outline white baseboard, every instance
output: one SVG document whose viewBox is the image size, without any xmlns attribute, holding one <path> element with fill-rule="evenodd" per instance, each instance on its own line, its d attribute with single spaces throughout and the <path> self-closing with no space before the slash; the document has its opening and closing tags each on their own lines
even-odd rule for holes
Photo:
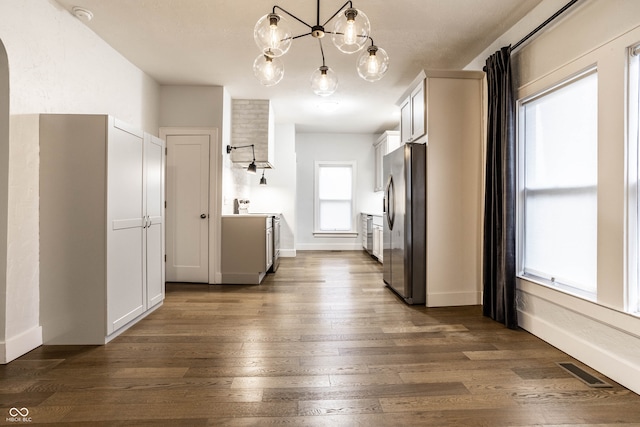
<svg viewBox="0 0 640 427">
<path fill-rule="evenodd" d="M 427 292 L 426 303 L 426 307 L 438 307 L 457 306 L 478 305 L 482 304 L 482 292 L 458 292 L 436 293 L 431 293 Z"/>
<path fill-rule="evenodd" d="M 280 256 L 283 257 L 296 257 L 296 249 L 280 249 Z"/>
<path fill-rule="evenodd" d="M 43 343 L 42 326 L 37 326 L 16 336 L 12 337 L 5 341 L 0 343 L 0 364 L 6 364 L 17 358 L 42 345 Z"/>
<path fill-rule="evenodd" d="M 350 251 L 363 250 L 361 245 L 358 241 L 357 243 L 298 243 L 295 250 L 302 251 Z"/>
<path fill-rule="evenodd" d="M 635 331 L 640 323 L 640 319 L 612 310 L 565 295 L 553 295 L 551 290 L 543 289 L 535 289 L 534 285 L 521 284 L 518 293 L 518 322 L 519 326 L 597 371 L 635 392 L 640 394 L 640 338 Z"/>
</svg>

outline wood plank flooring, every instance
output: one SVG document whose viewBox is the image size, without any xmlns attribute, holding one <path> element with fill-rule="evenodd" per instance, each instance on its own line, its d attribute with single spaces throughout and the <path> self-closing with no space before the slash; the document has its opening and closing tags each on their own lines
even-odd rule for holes
<svg viewBox="0 0 640 427">
<path fill-rule="evenodd" d="M 481 315 L 481 307 L 427 308 L 407 306 L 383 286 L 381 266 L 362 252 L 298 252 L 298 257 L 282 259 L 280 269 L 258 286 L 168 284 L 165 305 L 106 346 L 43 346 L 0 368 L 0 424 L 19 424 L 9 420 L 10 408 L 28 408 L 31 424 L 45 423 L 68 426 L 257 426 L 261 425 L 318 426 L 479 426 L 640 425 L 640 397 L 524 331 L 511 331 Z M 614 386 L 606 389 L 590 388 L 555 364 L 570 360 Z"/>
</svg>

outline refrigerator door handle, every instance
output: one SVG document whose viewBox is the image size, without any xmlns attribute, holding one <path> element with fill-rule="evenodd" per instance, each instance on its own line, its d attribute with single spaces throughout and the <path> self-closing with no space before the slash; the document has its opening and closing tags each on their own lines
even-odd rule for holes
<svg viewBox="0 0 640 427">
<path fill-rule="evenodd" d="M 390 176 L 387 184 L 385 201 L 386 199 L 387 222 L 390 230 L 393 230 L 393 226 L 395 221 L 395 191 L 393 179 L 393 176 Z"/>
</svg>

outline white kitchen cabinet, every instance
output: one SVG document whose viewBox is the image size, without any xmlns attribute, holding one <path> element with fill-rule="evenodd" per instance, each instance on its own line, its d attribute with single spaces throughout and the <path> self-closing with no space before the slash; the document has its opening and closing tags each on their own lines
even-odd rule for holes
<svg viewBox="0 0 640 427">
<path fill-rule="evenodd" d="M 378 139 L 374 145 L 375 165 L 374 176 L 375 180 L 374 185 L 374 191 L 383 191 L 385 183 L 384 184 L 383 169 L 383 156 L 396 149 L 400 144 L 400 131 L 385 131 Z"/>
<path fill-rule="evenodd" d="M 414 142 L 423 142 L 427 132 L 427 91 L 425 83 L 425 75 L 423 71 L 413 82 L 409 88 L 401 98 L 399 104 L 401 111 L 400 137 L 401 143 Z"/>
<path fill-rule="evenodd" d="M 164 142 L 107 115 L 40 115 L 40 314 L 44 344 L 104 344 L 162 303 L 164 288 Z"/>
<path fill-rule="evenodd" d="M 273 262 L 273 232 L 271 215 L 262 214 L 223 215 L 221 222 L 222 231 L 221 248 L 221 262 L 222 284 L 260 284 Z"/>
<path fill-rule="evenodd" d="M 374 215 L 372 228 L 373 234 L 373 247 L 372 254 L 379 262 L 383 263 L 383 226 L 382 222 L 383 218 L 377 215 Z"/>
<path fill-rule="evenodd" d="M 360 227 L 361 243 L 364 250 L 368 250 L 368 229 L 367 216 L 369 216 L 365 213 L 361 213 L 360 216 Z"/>
</svg>

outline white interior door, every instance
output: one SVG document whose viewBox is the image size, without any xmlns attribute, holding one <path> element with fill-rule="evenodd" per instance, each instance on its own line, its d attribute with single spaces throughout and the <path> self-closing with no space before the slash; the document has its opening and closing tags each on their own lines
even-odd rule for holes
<svg viewBox="0 0 640 427">
<path fill-rule="evenodd" d="M 176 282 L 191 282 L 208 283 L 209 275 L 208 267 L 209 259 L 209 161 L 210 139 L 209 135 L 167 135 L 166 140 L 168 150 L 167 157 L 167 206 L 166 213 L 167 227 L 166 238 L 167 256 L 166 273 L 167 281 Z"/>
</svg>

